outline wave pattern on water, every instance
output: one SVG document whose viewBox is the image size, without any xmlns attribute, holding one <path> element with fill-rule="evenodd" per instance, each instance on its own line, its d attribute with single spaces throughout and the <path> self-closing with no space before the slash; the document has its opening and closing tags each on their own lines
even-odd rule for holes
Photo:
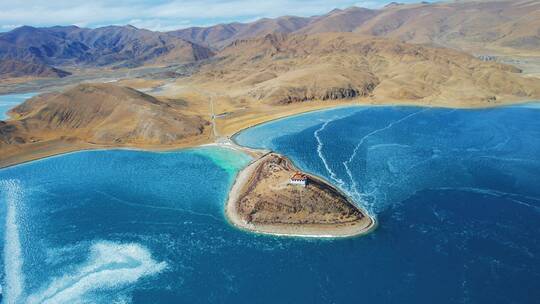
<svg viewBox="0 0 540 304">
<path fill-rule="evenodd" d="M 390 123 L 384 127 L 373 131 L 362 137 L 358 143 L 355 147 L 349 159 L 342 163 L 344 167 L 350 181 L 351 181 L 350 188 L 349 192 L 352 194 L 353 198 L 362 203 L 363 203 L 369 213 L 374 217 L 377 213 L 375 209 L 376 207 L 371 200 L 366 199 L 366 196 L 370 196 L 370 194 L 361 193 L 358 189 L 358 185 L 354 177 L 350 167 L 351 164 L 357 155 L 358 151 L 368 138 L 385 131 L 390 129 L 394 126 L 418 114 L 425 112 L 428 109 L 424 109 L 407 115 L 401 118 Z"/>
<path fill-rule="evenodd" d="M 22 270 L 23 261 L 20 241 L 17 210 L 22 201 L 22 194 L 18 180 L 8 180 L 6 181 L 0 181 L 0 187 L 6 194 L 6 202 L 7 210 L 5 228 L 4 262 L 5 280 L 6 287 L 5 290 L 5 303 L 10 304 L 20 303 L 20 299 L 24 290 L 24 276 Z"/>
<path fill-rule="evenodd" d="M 118 288 L 128 284 L 134 283 L 144 277 L 154 275 L 163 271 L 168 265 L 164 262 L 157 262 L 153 259 L 149 250 L 142 246 L 134 243 L 124 244 L 105 241 L 99 241 L 91 246 L 89 259 L 84 265 L 80 265 L 75 271 L 53 279 L 48 283 L 46 287 L 34 294 L 28 297 L 27 303 L 31 304 L 38 303 L 73 303 L 79 301 L 91 293 L 97 290 L 109 290 Z"/>
<path fill-rule="evenodd" d="M 18 180 L 2 180 L 0 184 L 1 193 L 5 193 L 6 211 L 4 238 L 4 303 L 10 304 L 27 303 L 71 303 L 88 302 L 95 303 L 104 302 L 95 298 L 93 293 L 99 290 L 112 290 L 135 282 L 142 278 L 162 272 L 167 266 L 166 262 L 156 262 L 147 248 L 135 243 L 118 243 L 106 241 L 97 241 L 91 244 L 89 258 L 85 264 L 77 266 L 70 266 L 69 272 L 48 282 L 42 282 L 43 286 L 40 290 L 30 295 L 25 290 L 24 254 L 22 249 L 24 245 L 21 239 L 20 231 L 27 230 L 20 223 L 21 211 L 23 207 L 24 193 Z M 119 297 L 125 302 L 125 297 Z M 111 303 L 107 299 L 104 303 Z"/>
<path fill-rule="evenodd" d="M 314 136 L 318 144 L 317 147 L 317 153 L 323 164 L 325 168 L 330 175 L 331 179 L 337 183 L 339 187 L 343 188 L 344 189 L 345 182 L 340 178 L 337 175 L 330 167 L 327 160 L 324 155 L 323 153 L 323 149 L 324 145 L 320 136 L 320 133 L 327 127 L 329 123 L 335 120 L 335 117 L 334 119 L 328 120 L 321 125 L 321 127 L 314 132 Z"/>
<path fill-rule="evenodd" d="M 190 258 L 190 250 L 182 251 L 180 245 L 197 244 L 197 250 L 205 248 L 205 253 L 216 249 L 216 242 L 221 243 L 221 238 L 206 237 L 202 243 L 195 235 L 206 234 L 213 229 L 228 227 L 222 213 L 223 203 L 235 173 L 249 158 L 232 149 L 183 150 L 179 152 L 157 153 L 133 151 L 97 151 L 73 153 L 0 170 L 0 233 L 6 237 L 0 248 L 4 253 L 0 265 L 4 271 L 0 275 L 4 289 L 4 303 L 147 303 L 155 300 L 154 293 L 158 290 L 162 293 L 161 282 L 168 279 L 168 289 L 172 283 L 177 293 L 182 280 L 184 258 Z M 212 159 L 206 156 L 211 152 L 220 157 Z M 204 242 L 215 242 L 208 247 Z M 163 252 L 174 247 L 172 252 Z"/>
<path fill-rule="evenodd" d="M 534 111 L 514 108 L 491 110 L 468 110 L 395 107 L 397 108 L 370 108 L 337 116 L 335 112 L 329 110 L 325 116 L 318 115 L 312 119 L 304 117 L 306 121 L 321 121 L 308 130 L 283 132 L 285 122 L 274 122 L 245 131 L 238 136 L 240 143 L 255 147 L 262 146 L 298 158 L 305 169 L 326 177 L 374 216 L 383 212 L 390 206 L 406 199 L 421 189 L 449 186 L 454 187 L 465 187 L 479 182 L 488 188 L 498 188 L 502 182 L 509 188 L 521 187 L 519 183 L 513 185 L 507 181 L 514 179 L 526 186 L 534 175 L 533 170 L 539 164 L 535 152 L 539 147 L 533 135 L 537 127 L 534 121 Z M 519 115 L 525 122 L 527 132 L 515 130 L 516 126 L 503 121 L 514 121 Z M 315 158 L 307 156 L 310 141 L 314 144 Z M 302 125 L 301 116 L 289 120 Z M 303 139 L 307 145 L 298 146 L 295 142 Z M 256 138 L 264 133 L 264 141 Z M 519 137 L 514 135 L 516 131 L 521 132 Z M 501 178 L 489 178 L 490 174 Z"/>
<path fill-rule="evenodd" d="M 11 292 L 8 296 L 20 303 L 240 303 L 256 298 L 258 303 L 345 303 L 357 301 L 359 293 L 366 301 L 388 303 L 489 303 L 496 299 L 501 303 L 536 303 L 540 292 L 535 284 L 539 281 L 539 221 L 540 191 L 537 187 L 540 149 L 538 111 L 520 108 L 477 110 L 432 109 L 396 125 L 398 121 L 420 109 L 407 107 L 373 107 L 360 114 L 357 108 L 335 110 L 296 117 L 248 130 L 238 136 L 239 142 L 275 150 L 288 156 L 302 168 L 334 182 L 324 165 L 323 159 L 336 177 L 346 182 L 343 191 L 351 184 L 343 164 L 366 135 L 382 129 L 363 141 L 349 164 L 359 192 L 373 200 L 381 226 L 367 237 L 342 240 L 303 240 L 254 235 L 227 225 L 223 215 L 223 206 L 237 166 L 228 166 L 233 158 L 227 156 L 208 158 L 208 151 L 194 154 L 191 150 L 163 153 L 127 151 L 95 151 L 70 154 L 0 170 L 0 180 L 19 180 L 13 184 L 1 186 L 0 231 L 13 240 L 15 230 L 19 235 L 20 259 L 2 258 L 20 263 L 10 275 L 12 286 L 22 286 L 19 292 Z M 8 195 L 11 203 L 3 204 Z"/>
</svg>

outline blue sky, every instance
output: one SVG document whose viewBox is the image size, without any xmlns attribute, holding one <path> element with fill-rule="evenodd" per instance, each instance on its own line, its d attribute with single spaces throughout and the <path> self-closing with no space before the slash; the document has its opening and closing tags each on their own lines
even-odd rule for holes
<svg viewBox="0 0 540 304">
<path fill-rule="evenodd" d="M 325 13 L 335 8 L 344 8 L 352 6 L 358 6 L 372 8 L 382 7 L 393 0 L 263 0 L 254 1 L 242 0 L 73 0 L 0 0 L 0 31 L 7 31 L 22 25 L 40 26 L 67 25 L 74 24 L 83 27 L 98 27 L 108 25 L 122 25 L 129 24 L 142 28 L 164 31 L 193 26 L 207 26 L 219 23 L 238 21 L 243 22 L 251 21 L 264 17 L 275 17 L 285 15 L 310 16 Z M 418 2 L 422 0 L 402 0 L 396 2 Z"/>
</svg>

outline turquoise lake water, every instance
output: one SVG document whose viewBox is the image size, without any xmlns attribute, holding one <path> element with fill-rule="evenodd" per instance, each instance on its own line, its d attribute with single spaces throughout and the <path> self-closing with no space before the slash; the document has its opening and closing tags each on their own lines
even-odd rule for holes
<svg viewBox="0 0 540 304">
<path fill-rule="evenodd" d="M 227 224 L 223 213 L 224 203 L 237 171 L 251 161 L 248 157 L 232 150 L 210 147 L 166 153 L 115 150 L 72 153 L 0 170 L 0 232 L 2 236 L 1 279 L 5 303 L 359 303 L 537 303 L 540 295 L 540 109 L 534 105 L 483 110 L 458 110 L 399 107 L 342 108 L 283 119 L 244 131 L 236 139 L 239 143 L 254 147 L 270 148 L 285 154 L 304 169 L 324 177 L 340 187 L 379 220 L 377 231 L 363 237 L 331 240 L 320 240 L 263 236 L 240 231 Z"/>
<path fill-rule="evenodd" d="M 27 93 L 23 94 L 0 95 L 0 120 L 4 120 L 8 118 L 7 112 L 19 104 L 32 97 L 36 95 L 36 93 Z"/>
</svg>

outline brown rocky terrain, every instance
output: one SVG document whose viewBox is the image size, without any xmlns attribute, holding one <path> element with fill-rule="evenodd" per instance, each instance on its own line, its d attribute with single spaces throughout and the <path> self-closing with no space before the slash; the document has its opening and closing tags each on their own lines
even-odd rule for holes
<svg viewBox="0 0 540 304">
<path fill-rule="evenodd" d="M 235 23 L 223 24 L 207 27 L 194 27 L 172 31 L 168 33 L 173 36 L 218 49 L 225 47 L 237 40 L 253 38 L 270 34 L 280 33 L 287 34 L 297 33 L 310 34 L 328 32 L 351 32 L 363 23 L 379 14 L 381 11 L 356 7 L 352 7 L 344 10 L 336 9 L 326 14 L 319 16 L 308 17 L 286 16 L 275 18 L 265 18 L 248 23 Z"/>
<path fill-rule="evenodd" d="M 70 75 L 71 73 L 58 69 L 42 64 L 22 61 L 16 60 L 0 60 L 0 79 L 8 78 L 29 77 L 52 78 L 60 78 L 65 77 Z"/>
<path fill-rule="evenodd" d="M 221 48 L 239 39 L 246 39 L 273 33 L 290 33 L 300 29 L 308 25 L 311 21 L 307 18 L 291 16 L 285 16 L 278 18 L 264 18 L 251 23 L 239 23 L 221 24 L 209 27 L 195 27 L 169 32 L 170 35 L 196 43 L 214 48 Z"/>
<path fill-rule="evenodd" d="M 253 163 L 240 173 L 231 192 L 227 207 L 227 215 L 233 224 L 242 228 L 259 232 L 289 235 L 314 236 L 347 236 L 365 233 L 374 226 L 374 221 L 331 185 L 316 177 L 310 176 L 306 187 L 289 184 L 289 179 L 297 170 L 287 158 L 271 152 Z"/>
<path fill-rule="evenodd" d="M 213 56 L 213 52 L 209 49 L 200 45 L 167 34 L 136 28 L 132 26 L 110 26 L 93 29 L 81 28 L 74 26 L 58 26 L 46 28 L 36 28 L 28 26 L 24 26 L 5 33 L 0 33 L 0 62 L 0 69 L 8 69 L 3 65 L 13 61 L 20 61 L 47 66 L 55 66 L 61 69 L 65 67 L 71 70 L 83 68 L 131 68 L 146 65 L 164 65 L 174 63 L 176 64 L 203 60 Z M 17 72 L 23 76 L 36 76 L 31 73 L 23 73 L 26 69 L 21 69 Z"/>
<path fill-rule="evenodd" d="M 370 9 L 355 7 L 334 10 L 324 15 L 308 17 L 285 16 L 277 18 L 265 18 L 249 23 L 233 23 L 204 27 L 195 27 L 163 33 L 127 26 L 110 26 L 94 29 L 80 28 L 76 26 L 59 26 L 44 28 L 25 26 L 0 34 L 0 59 L 24 61 L 79 73 L 82 69 L 97 68 L 131 68 L 146 65 L 166 65 L 204 60 L 213 57 L 215 51 L 225 48 L 236 41 L 250 39 L 276 33 L 300 35 L 339 32 L 353 32 L 371 36 L 391 38 L 398 41 L 419 44 L 428 44 L 457 49 L 484 58 L 504 62 L 514 62 L 522 68 L 540 62 L 540 2 L 528 0 L 472 0 L 465 1 L 407 4 L 394 3 L 380 9 Z M 35 76 L 29 72 L 21 76 Z"/>
<path fill-rule="evenodd" d="M 49 143 L 71 143 L 74 150 L 81 144 L 99 147 L 106 146 L 175 146 L 199 140 L 207 135 L 209 122 L 197 115 L 193 115 L 185 109 L 185 105 L 174 100 L 160 100 L 135 90 L 110 84 L 81 84 L 64 92 L 43 94 L 28 100 L 10 111 L 12 119 L 0 124 L 0 149 L 2 153 L 2 162 L 9 162 L 9 157 L 31 152 L 36 147 L 41 149 Z"/>
<path fill-rule="evenodd" d="M 373 18 L 367 21 L 360 26 L 349 30 L 364 34 L 389 37 L 412 43 L 429 43 L 458 49 L 473 53 L 488 54 L 506 53 L 511 54 L 533 54 L 540 55 L 540 2 L 528 0 L 505 0 L 501 1 L 464 1 L 417 4 L 392 6 L 382 10 Z"/>
<path fill-rule="evenodd" d="M 479 53 L 507 53 L 514 54 L 533 53 L 540 56 L 540 2 L 530 0 L 472 0 L 470 1 L 444 1 L 436 3 L 427 3 L 405 4 L 393 3 L 381 9 L 368 9 L 356 7 L 334 10 L 324 15 L 309 17 L 283 17 L 272 19 L 263 19 L 248 23 L 240 23 L 222 24 L 205 28 L 191 28 L 174 31 L 169 34 L 217 48 L 225 47 L 236 39 L 246 39 L 272 33 L 312 34 L 334 32 L 356 32 L 369 35 L 388 37 L 411 43 L 427 43 Z"/>
<path fill-rule="evenodd" d="M 522 77 L 518 68 L 494 62 L 485 62 L 465 53 L 449 49 L 410 44 L 387 39 L 351 33 L 325 33 L 308 35 L 271 34 L 258 38 L 236 41 L 217 54 L 219 59 L 203 68 L 190 79 L 182 81 L 195 85 L 211 86 L 216 89 L 223 88 L 223 94 L 228 94 L 232 98 L 280 104 L 318 100 L 328 100 L 366 98 L 387 103 L 410 102 L 426 105 L 471 106 L 487 106 L 505 102 L 540 98 L 540 80 Z"/>
</svg>

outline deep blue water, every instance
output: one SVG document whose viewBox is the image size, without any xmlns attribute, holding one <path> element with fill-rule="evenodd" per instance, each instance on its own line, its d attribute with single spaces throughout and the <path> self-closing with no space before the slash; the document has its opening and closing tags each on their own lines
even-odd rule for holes
<svg viewBox="0 0 540 304">
<path fill-rule="evenodd" d="M 36 93 L 26 93 L 22 94 L 0 95 L 0 120 L 4 120 L 8 118 L 7 112 L 12 108 L 13 108 L 19 104 L 32 97 L 36 95 Z"/>
<path fill-rule="evenodd" d="M 168 153 L 156 153 L 118 150 L 73 153 L 0 170 L 0 233 L 4 236 L 2 255 L 2 282 L 5 300 L 15 303 L 360 303 L 537 303 L 540 296 L 540 111 L 532 106 L 483 110 L 455 110 L 400 107 L 345 108 L 308 114 L 277 121 L 244 131 L 237 138 L 238 142 L 254 147 L 270 148 L 289 156 L 302 168 L 331 180 L 376 216 L 380 224 L 376 231 L 365 237 L 335 240 L 292 239 L 251 234 L 231 228 L 223 217 L 224 202 L 237 170 L 249 161 L 246 156 L 228 150 L 207 148 Z"/>
</svg>

